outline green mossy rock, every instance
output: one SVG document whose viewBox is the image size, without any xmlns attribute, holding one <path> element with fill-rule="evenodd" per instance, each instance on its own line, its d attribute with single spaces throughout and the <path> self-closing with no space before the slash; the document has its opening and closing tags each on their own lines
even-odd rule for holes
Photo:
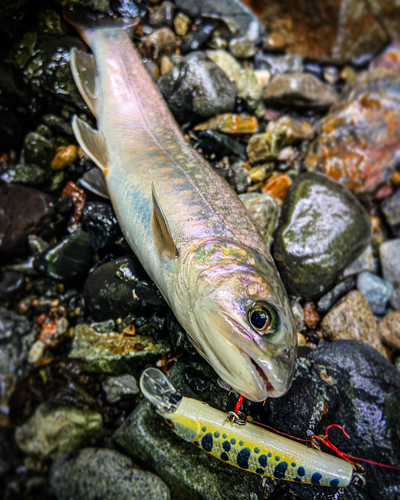
<svg viewBox="0 0 400 500">
<path fill-rule="evenodd" d="M 290 188 L 283 204 L 280 220 L 274 238 L 273 255 L 283 281 L 289 293 L 301 297 L 312 299 L 324 294 L 336 281 L 341 271 L 351 262 L 357 258 L 368 245 L 371 235 L 371 228 L 369 216 L 357 199 L 343 186 L 324 175 L 316 173 L 306 173 L 299 176 Z"/>
</svg>

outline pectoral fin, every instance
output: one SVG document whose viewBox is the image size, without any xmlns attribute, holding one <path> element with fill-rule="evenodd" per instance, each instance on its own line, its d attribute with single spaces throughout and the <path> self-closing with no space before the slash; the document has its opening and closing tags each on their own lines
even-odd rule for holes
<svg viewBox="0 0 400 500">
<path fill-rule="evenodd" d="M 71 54 L 71 69 L 74 80 L 84 100 L 95 117 L 97 116 L 96 111 L 97 90 L 96 87 L 96 65 L 94 57 L 95 56 L 72 47 Z"/>
<path fill-rule="evenodd" d="M 170 259 L 174 258 L 178 256 L 178 252 L 176 247 L 170 230 L 169 225 L 158 199 L 154 186 L 152 183 L 153 214 L 152 215 L 152 229 L 155 242 L 159 255 L 166 255 Z"/>
<path fill-rule="evenodd" d="M 102 170 L 104 175 L 106 175 L 107 169 L 107 150 L 104 137 L 102 133 L 94 129 L 84 121 L 76 116 L 74 116 L 72 122 L 72 126 L 76 139 L 88 157 Z"/>
<path fill-rule="evenodd" d="M 99 196 L 109 199 L 110 198 L 104 175 L 100 169 L 95 167 L 90 170 L 86 172 L 80 181 L 80 184 L 85 188 Z"/>
</svg>

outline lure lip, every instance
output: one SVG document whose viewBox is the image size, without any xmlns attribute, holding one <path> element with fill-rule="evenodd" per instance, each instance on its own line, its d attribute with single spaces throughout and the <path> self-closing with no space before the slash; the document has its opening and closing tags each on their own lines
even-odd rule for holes
<svg viewBox="0 0 400 500">
<path fill-rule="evenodd" d="M 143 394 L 156 408 L 159 413 L 174 413 L 178 408 L 183 397 L 177 392 L 175 388 L 165 375 L 165 374 L 156 368 L 150 367 L 143 371 L 140 380 L 140 387 Z"/>
</svg>

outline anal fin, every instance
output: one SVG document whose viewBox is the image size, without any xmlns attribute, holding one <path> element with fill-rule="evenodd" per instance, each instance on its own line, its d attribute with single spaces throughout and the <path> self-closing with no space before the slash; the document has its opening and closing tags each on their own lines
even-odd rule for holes
<svg viewBox="0 0 400 500">
<path fill-rule="evenodd" d="M 165 255 L 167 258 L 172 259 L 178 256 L 178 252 L 167 220 L 158 199 L 155 189 L 154 184 L 152 184 L 152 197 L 153 203 L 152 226 L 153 235 L 157 250 L 160 256 Z"/>
<path fill-rule="evenodd" d="M 102 133 L 94 129 L 84 121 L 75 115 L 72 121 L 72 126 L 76 139 L 88 157 L 102 170 L 104 175 L 106 175 L 107 169 L 107 149 L 104 137 Z"/>
<path fill-rule="evenodd" d="M 100 169 L 95 167 L 85 173 L 79 183 L 85 188 L 99 196 L 109 199 L 110 198 L 104 175 Z"/>
<path fill-rule="evenodd" d="M 82 96 L 92 113 L 96 118 L 96 101 L 97 97 L 96 80 L 96 73 L 97 73 L 95 60 L 94 56 L 75 48 L 72 48 L 71 53 L 71 69 L 74 80 Z"/>
</svg>

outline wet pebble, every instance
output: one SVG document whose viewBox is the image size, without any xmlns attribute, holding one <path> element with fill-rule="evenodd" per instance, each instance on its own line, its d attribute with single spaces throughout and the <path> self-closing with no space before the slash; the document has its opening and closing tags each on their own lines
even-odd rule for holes
<svg viewBox="0 0 400 500">
<path fill-rule="evenodd" d="M 138 48 L 142 56 L 155 62 L 159 63 L 164 55 L 170 57 L 175 53 L 176 47 L 176 38 L 172 31 L 168 28 L 161 28 L 148 35 L 145 39 L 139 46 Z"/>
<path fill-rule="evenodd" d="M 182 12 L 180 12 L 175 16 L 174 21 L 174 25 L 175 31 L 178 36 L 185 36 L 188 31 L 192 23 L 192 20 Z"/>
<path fill-rule="evenodd" d="M 255 163 L 271 160 L 277 156 L 272 151 L 271 142 L 271 138 L 270 134 L 266 133 L 260 133 L 252 135 L 248 143 L 247 148 L 247 152 L 249 159 L 250 163 L 254 164 Z"/>
<path fill-rule="evenodd" d="M 255 65 L 257 70 L 268 70 L 272 78 L 282 74 L 293 73 L 303 73 L 303 58 L 299 56 L 291 54 L 279 55 L 272 55 L 258 54 L 255 58 Z"/>
<path fill-rule="evenodd" d="M 242 99 L 249 111 L 253 111 L 258 117 L 263 117 L 265 110 L 263 99 L 262 89 L 255 73 L 252 68 L 242 69 L 237 80 L 238 97 Z"/>
<path fill-rule="evenodd" d="M 50 471 L 50 483 L 57 500 L 103 500 L 107 499 L 132 500 L 170 500 L 169 490 L 165 483 L 153 473 L 143 470 L 136 466 L 130 458 L 114 450 L 95 448 L 84 448 L 71 457 L 64 457 L 54 462 Z"/>
<path fill-rule="evenodd" d="M 210 129 L 213 130 L 218 130 L 224 133 L 233 134 L 253 134 L 257 131 L 258 125 L 257 117 L 251 116 L 226 113 L 215 117 L 194 127 L 194 130 L 199 131 Z"/>
<path fill-rule="evenodd" d="M 72 349 L 69 355 L 72 358 L 82 358 L 86 360 L 85 370 L 89 372 L 103 373 L 112 375 L 129 374 L 137 376 L 144 367 L 148 364 L 154 363 L 159 358 L 170 351 L 170 347 L 168 342 L 164 340 L 156 341 L 149 337 L 138 335 L 132 335 L 115 332 L 110 332 L 99 334 L 92 328 L 84 324 L 80 324 L 75 327 Z"/>
<path fill-rule="evenodd" d="M 88 235 L 92 246 L 95 251 L 108 247 L 113 244 L 117 237 L 121 234 L 118 222 L 112 207 L 109 203 L 97 202 L 89 202 L 85 204 L 82 213 L 82 227 Z"/>
<path fill-rule="evenodd" d="M 310 301 L 304 303 L 303 307 L 304 313 L 304 320 L 307 327 L 311 329 L 315 329 L 318 325 L 321 319 L 321 318 L 316 309 L 315 303 Z"/>
<path fill-rule="evenodd" d="M 272 242 L 273 233 L 279 218 L 280 209 L 276 199 L 265 193 L 245 193 L 239 196 L 239 197 L 250 214 L 253 220 L 256 224 L 264 240 L 269 247 Z"/>
<path fill-rule="evenodd" d="M 400 239 L 397 239 L 388 241 L 380 246 L 380 258 L 384 279 L 391 283 L 394 287 L 390 302 L 391 306 L 396 310 L 400 310 Z"/>
<path fill-rule="evenodd" d="M 398 237 L 400 236 L 400 190 L 397 190 L 395 194 L 387 198 L 382 202 L 381 207 L 383 213 L 385 217 L 387 222 L 391 229 L 393 234 Z"/>
<path fill-rule="evenodd" d="M 248 184 L 248 174 L 245 168 L 245 164 L 242 160 L 238 160 L 231 165 L 227 174 L 225 178 L 238 195 L 246 192 Z"/>
<path fill-rule="evenodd" d="M 26 282 L 24 274 L 14 271 L 5 271 L 0 273 L 0 302 L 11 302 L 17 299 L 25 291 Z"/>
<path fill-rule="evenodd" d="M 159 78 L 158 83 L 160 90 L 177 120 L 181 122 L 186 120 L 201 119 L 206 119 L 222 113 L 234 111 L 237 92 L 235 84 L 231 82 L 221 69 L 202 52 L 193 52 L 185 57 L 181 66 L 177 66 Z"/>
<path fill-rule="evenodd" d="M 325 337 L 332 341 L 343 340 L 359 340 L 377 349 L 382 355 L 386 356 L 384 348 L 381 343 L 377 331 L 376 322 L 375 317 L 364 295 L 360 292 L 355 290 L 350 292 L 337 303 L 322 320 L 321 325 L 322 331 Z"/>
<path fill-rule="evenodd" d="M 223 158 L 225 156 L 235 156 L 245 160 L 246 158 L 246 147 L 238 141 L 220 132 L 207 129 L 207 130 L 200 132 L 198 136 L 199 140 L 199 145 L 205 156 L 211 160 L 215 160 Z"/>
<path fill-rule="evenodd" d="M 289 190 L 284 202 L 278 227 L 275 234 L 273 253 L 274 258 L 286 288 L 294 295 L 312 299 L 324 294 L 334 285 L 336 280 L 346 265 L 362 252 L 369 243 L 371 231 L 369 216 L 359 202 L 347 189 L 323 175 L 307 173 L 299 176 Z"/>
<path fill-rule="evenodd" d="M 297 332 L 303 332 L 307 330 L 307 328 L 305 322 L 305 315 L 304 310 L 299 301 L 297 300 L 291 300 L 291 303 L 290 301 L 292 311 L 296 326 Z M 306 343 L 305 341 L 304 344 Z"/>
<path fill-rule="evenodd" d="M 1 176 L 1 179 L 8 183 L 8 182 L 25 185 L 32 186 L 39 186 L 45 184 L 49 177 L 49 173 L 43 168 L 36 165 L 28 165 L 24 163 L 20 163 L 9 169 L 6 173 Z"/>
<path fill-rule="evenodd" d="M 26 137 L 24 143 L 24 159 L 27 164 L 32 164 L 37 165 L 42 167 L 46 167 L 50 166 L 52 160 L 55 152 L 51 141 L 39 134 L 34 132 L 30 132 Z"/>
<path fill-rule="evenodd" d="M 264 184 L 261 189 L 262 192 L 268 194 L 275 199 L 281 204 L 284 200 L 292 183 L 291 179 L 287 173 L 274 173 Z"/>
<path fill-rule="evenodd" d="M 47 194 L 30 187 L 15 185 L 2 185 L 0 188 L 0 252 L 7 254 L 18 253 L 22 254 L 26 252 L 28 235 L 38 233 L 51 221 L 54 216 L 54 203 L 52 197 Z"/>
<path fill-rule="evenodd" d="M 87 233 L 79 230 L 64 238 L 54 246 L 35 256 L 34 261 L 34 268 L 41 274 L 60 281 L 75 282 L 84 279 L 92 264 L 93 250 Z"/>
<path fill-rule="evenodd" d="M 175 9 L 173 3 L 169 1 L 165 1 L 159 5 L 157 5 L 148 9 L 149 15 L 149 22 L 150 26 L 157 28 L 163 27 L 167 27 L 172 28 L 174 21 L 174 11 Z"/>
<path fill-rule="evenodd" d="M 372 245 L 370 243 L 363 252 L 352 262 L 344 269 L 343 273 L 343 277 L 353 276 L 365 271 L 376 272 L 374 261 Z"/>
<path fill-rule="evenodd" d="M 230 41 L 229 45 L 229 49 L 233 56 L 239 59 L 244 59 L 253 57 L 257 53 L 257 49 L 252 40 L 244 37 L 242 38 L 234 38 Z"/>
<path fill-rule="evenodd" d="M 382 342 L 389 347 L 400 351 L 400 311 L 394 311 L 385 316 L 378 324 L 378 333 Z"/>
<path fill-rule="evenodd" d="M 264 101 L 268 104 L 273 105 L 277 104 L 282 105 L 291 105 L 301 107 L 307 107 L 319 109 L 327 109 L 338 100 L 338 94 L 330 85 L 323 83 L 315 77 L 306 73 L 299 73 L 295 74 L 285 74 L 277 76 L 263 91 Z"/>
<path fill-rule="evenodd" d="M 320 124 L 318 135 L 309 150 L 305 161 L 306 169 L 311 170 L 320 169 L 332 178 L 340 182 L 357 194 L 366 193 L 373 193 L 383 184 L 388 181 L 395 166 L 400 149 L 400 137 L 391 131 L 400 130 L 400 75 L 387 70 L 377 69 L 373 71 L 360 73 L 343 91 L 337 104 Z"/>
<path fill-rule="evenodd" d="M 131 375 L 127 374 L 128 375 L 124 375 L 113 377 L 107 377 L 103 383 L 102 382 L 102 387 L 106 395 L 107 401 L 110 403 L 115 403 L 123 399 L 131 399 L 137 395 L 140 391 L 135 378 Z"/>
<path fill-rule="evenodd" d="M 42 459 L 46 459 L 50 457 L 54 458 L 63 454 L 72 452 L 82 446 L 95 444 L 100 438 L 103 432 L 103 425 L 102 416 L 100 413 L 88 410 L 83 410 L 67 406 L 61 407 L 57 407 L 47 403 L 42 403 L 35 411 L 33 415 L 22 425 L 16 428 L 15 436 L 17 444 L 24 453 L 35 456 Z"/>
<path fill-rule="evenodd" d="M 101 321 L 112 319 L 125 318 L 128 314 L 133 313 L 138 309 L 140 302 L 138 298 L 133 293 L 139 280 L 146 276 L 140 264 L 135 258 L 128 255 L 114 260 L 101 265 L 87 277 L 84 287 L 83 296 L 87 307 L 92 317 L 96 321 Z"/>
<path fill-rule="evenodd" d="M 395 39 L 382 53 L 372 60 L 369 66 L 370 69 L 378 68 L 382 68 L 400 72 L 400 41 Z"/>
<path fill-rule="evenodd" d="M 354 276 L 350 276 L 345 279 L 341 281 L 336 285 L 328 292 L 319 299 L 317 303 L 317 308 L 318 312 L 324 314 L 328 312 L 336 302 L 348 292 L 356 287 L 356 279 Z"/>
<path fill-rule="evenodd" d="M 70 165 L 74 163 L 78 160 L 78 150 L 76 146 L 71 144 L 57 151 L 56 155 L 54 157 L 51 162 L 51 169 L 56 170 L 61 170 Z"/>
<path fill-rule="evenodd" d="M 372 273 L 364 272 L 357 277 L 357 289 L 364 295 L 374 314 L 381 315 L 384 313 L 387 303 L 391 296 L 393 291 L 393 285 Z"/>
</svg>

